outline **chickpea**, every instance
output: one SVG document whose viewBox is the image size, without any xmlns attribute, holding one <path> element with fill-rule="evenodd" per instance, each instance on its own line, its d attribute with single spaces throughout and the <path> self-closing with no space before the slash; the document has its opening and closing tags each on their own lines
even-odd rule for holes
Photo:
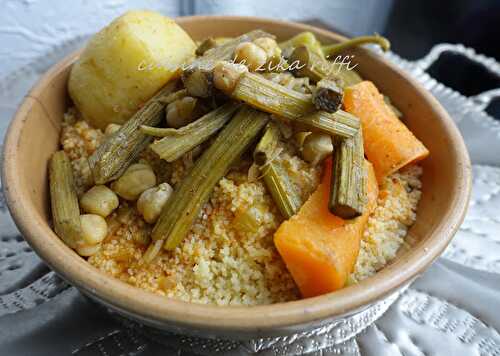
<svg viewBox="0 0 500 356">
<path fill-rule="evenodd" d="M 267 61 L 278 58 L 281 56 L 281 48 L 280 48 L 275 40 L 271 38 L 267 37 L 263 37 L 257 39 L 253 41 L 253 43 L 265 51 L 267 57 Z"/>
<path fill-rule="evenodd" d="M 118 131 L 121 127 L 121 125 L 113 123 L 109 123 L 111 124 L 108 124 L 104 132 L 105 135 L 110 135 Z"/>
<path fill-rule="evenodd" d="M 302 155 L 305 160 L 309 162 L 313 165 L 315 165 L 322 160 L 327 156 L 333 152 L 333 146 L 331 137 L 327 134 L 313 132 L 307 136 L 304 140 Z"/>
<path fill-rule="evenodd" d="M 107 224 L 104 218 L 99 215 L 93 214 L 85 214 L 80 216 L 80 221 L 83 241 L 82 245 L 94 245 L 102 242 L 105 238 L 107 234 Z"/>
<path fill-rule="evenodd" d="M 176 101 L 177 105 L 178 113 L 179 113 L 181 117 L 192 118 L 192 116 L 195 110 L 196 104 L 197 106 L 198 99 L 190 96 L 187 96 L 183 98 Z"/>
<path fill-rule="evenodd" d="M 214 68 L 213 74 L 214 86 L 218 89 L 226 93 L 231 94 L 235 87 L 240 77 L 243 73 L 248 72 L 248 68 L 244 65 L 225 62 L 219 62 Z"/>
<path fill-rule="evenodd" d="M 174 101 L 168 105 L 166 109 L 166 118 L 167 126 L 170 127 L 181 127 L 183 123 L 183 119 L 180 116 L 178 112 L 177 106 Z"/>
<path fill-rule="evenodd" d="M 124 199 L 129 200 L 136 200 L 142 192 L 156 185 L 156 177 L 152 169 L 148 164 L 142 163 L 137 163 L 130 166 L 119 179 L 112 183 L 111 189 Z"/>
<path fill-rule="evenodd" d="M 137 208 L 139 212 L 143 215 L 145 221 L 149 223 L 154 223 L 158 218 L 161 212 L 163 207 L 166 203 L 170 197 L 173 191 L 172 187 L 167 183 L 163 183 L 155 187 L 151 188 L 144 191 L 139 198 L 137 202 Z"/>
<path fill-rule="evenodd" d="M 95 214 L 99 215 L 103 217 L 107 217 L 111 212 L 117 208 L 119 204 L 119 200 L 117 195 L 110 189 L 104 185 L 96 185 L 89 190 L 81 197 L 80 201 L 80 205 L 83 210 L 87 213 Z"/>
<path fill-rule="evenodd" d="M 98 252 L 101 248 L 101 244 L 96 244 L 92 245 L 80 245 L 76 247 L 76 252 L 81 256 L 88 257 L 93 255 Z"/>
<path fill-rule="evenodd" d="M 179 128 L 188 124 L 193 121 L 195 117 L 194 113 L 198 99 L 188 96 L 170 103 L 167 107 L 166 119 L 168 127 Z"/>
<path fill-rule="evenodd" d="M 250 71 L 255 71 L 263 67 L 266 63 L 268 59 L 267 55 L 265 50 L 255 44 L 251 42 L 245 42 L 238 45 L 235 50 L 235 59 L 236 63 L 240 63 L 246 65 Z"/>
</svg>

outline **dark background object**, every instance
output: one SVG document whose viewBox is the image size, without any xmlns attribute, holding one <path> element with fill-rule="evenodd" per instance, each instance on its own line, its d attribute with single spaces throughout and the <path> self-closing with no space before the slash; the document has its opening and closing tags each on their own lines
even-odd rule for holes
<svg viewBox="0 0 500 356">
<path fill-rule="evenodd" d="M 391 41 L 393 51 L 403 57 L 411 60 L 422 58 L 436 43 L 461 43 L 468 47 L 474 48 L 477 52 L 500 60 L 500 0 L 479 0 L 475 1 L 465 0 L 422 0 L 420 1 L 395 1 L 388 19 L 384 33 Z M 487 69 L 463 57 L 448 53 L 441 56 L 428 70 L 429 74 L 439 81 L 467 96 L 472 96 L 491 89 L 500 88 L 500 77 Z M 489 114 L 500 120 L 500 103 L 497 99 L 487 110 Z"/>
<path fill-rule="evenodd" d="M 433 45 L 440 42 L 461 43 L 466 46 L 474 48 L 477 52 L 500 59 L 500 48 L 498 39 L 500 38 L 500 0 L 478 0 L 474 1 L 466 0 L 422 0 L 420 1 L 395 1 L 388 20 L 384 34 L 390 38 L 395 52 L 407 59 L 417 59 L 428 52 Z"/>
<path fill-rule="evenodd" d="M 483 66 L 476 63 L 460 55 L 444 52 L 437 61 L 432 64 L 428 71 L 430 75 L 447 86 L 457 90 L 466 96 L 471 96 L 479 94 L 485 91 L 500 87 L 500 77 Z"/>
<path fill-rule="evenodd" d="M 486 110 L 487 112 L 495 118 L 499 120 L 500 120 L 500 99 L 496 99 L 492 101 Z"/>
</svg>

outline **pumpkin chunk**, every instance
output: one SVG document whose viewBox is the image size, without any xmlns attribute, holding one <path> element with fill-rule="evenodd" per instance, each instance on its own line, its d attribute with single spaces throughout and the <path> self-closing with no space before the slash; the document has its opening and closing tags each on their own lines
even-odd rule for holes
<svg viewBox="0 0 500 356">
<path fill-rule="evenodd" d="M 328 207 L 332 160 L 327 160 L 325 164 L 325 174 L 318 188 L 309 198 L 296 215 L 281 224 L 274 236 L 274 242 L 287 267 L 299 288 L 303 297 L 310 297 L 338 290 L 344 286 L 349 275 L 353 270 L 359 251 L 360 243 L 368 217 L 375 207 L 378 193 L 378 187 L 372 165 L 366 161 L 367 181 L 367 197 L 368 201 L 363 215 L 351 220 L 345 220 L 330 213 Z"/>
<path fill-rule="evenodd" d="M 398 118 L 385 102 L 383 97 L 373 83 L 369 81 L 364 81 L 345 89 L 344 94 L 344 105 L 346 111 L 358 117 L 361 121 L 363 133 L 365 154 L 367 158 L 373 165 L 379 184 L 387 176 L 409 164 L 423 159 L 429 155 L 429 151 Z"/>
</svg>

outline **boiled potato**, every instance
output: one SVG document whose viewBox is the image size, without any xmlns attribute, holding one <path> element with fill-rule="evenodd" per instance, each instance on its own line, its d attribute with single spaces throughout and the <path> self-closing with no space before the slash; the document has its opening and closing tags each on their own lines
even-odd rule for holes
<svg viewBox="0 0 500 356">
<path fill-rule="evenodd" d="M 168 81 L 179 74 L 182 63 L 194 56 L 196 45 L 186 32 L 171 19 L 151 11 L 130 11 L 116 19 L 92 38 L 76 63 L 72 67 L 68 85 L 69 93 L 75 104 L 85 118 L 93 125 L 102 129 L 111 123 L 121 124 L 131 117 L 134 113 Z"/>
</svg>

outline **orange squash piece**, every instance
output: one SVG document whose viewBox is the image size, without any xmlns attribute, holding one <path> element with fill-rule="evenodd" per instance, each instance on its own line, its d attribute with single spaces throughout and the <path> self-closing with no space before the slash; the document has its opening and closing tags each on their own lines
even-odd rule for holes
<svg viewBox="0 0 500 356">
<path fill-rule="evenodd" d="M 341 288 L 345 285 L 348 276 L 353 270 L 359 251 L 360 243 L 368 217 L 375 207 L 378 193 L 378 187 L 372 165 L 366 161 L 368 174 L 367 185 L 368 202 L 364 214 L 354 220 L 345 220 L 330 213 L 328 207 L 331 171 L 331 160 L 327 160 L 325 164 L 325 173 L 321 182 L 317 189 L 304 204 L 296 215 L 281 224 L 274 236 L 274 242 L 287 267 L 299 288 L 303 297 L 311 297 L 334 291 Z"/>
<path fill-rule="evenodd" d="M 358 117 L 361 121 L 363 133 L 365 155 L 373 165 L 378 181 L 382 183 L 382 179 L 409 164 L 423 159 L 429 155 L 429 151 L 398 118 L 385 102 L 375 85 L 369 81 L 364 81 L 345 89 L 344 96 L 344 106 L 346 111 Z"/>
</svg>

